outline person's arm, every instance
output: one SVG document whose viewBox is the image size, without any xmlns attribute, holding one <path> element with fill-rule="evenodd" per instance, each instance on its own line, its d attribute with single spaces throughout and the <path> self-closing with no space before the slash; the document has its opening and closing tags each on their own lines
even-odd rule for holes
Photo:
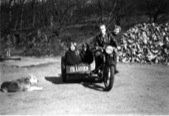
<svg viewBox="0 0 169 116">
<path fill-rule="evenodd" d="M 95 38 L 94 36 L 92 40 L 89 44 L 91 49 L 95 49 L 97 45 L 98 46 L 99 45 L 98 40 L 98 35 L 95 36 Z"/>
<path fill-rule="evenodd" d="M 117 48 L 118 44 L 114 36 L 110 33 L 109 34 L 110 40 L 110 44 L 115 47 Z"/>
<path fill-rule="evenodd" d="M 74 65 L 75 64 L 75 60 L 74 62 L 75 58 L 75 54 L 72 54 L 74 53 L 68 50 L 65 55 L 66 61 L 68 65 Z"/>
<path fill-rule="evenodd" d="M 69 52 L 71 51 L 67 50 L 69 51 L 66 51 L 65 56 L 65 60 L 68 65 L 69 65 L 69 58 L 70 60 L 69 55 L 70 55 Z"/>
<path fill-rule="evenodd" d="M 98 36 L 96 36 L 94 42 L 95 40 L 94 45 L 95 46 L 99 46 L 98 40 Z"/>
</svg>

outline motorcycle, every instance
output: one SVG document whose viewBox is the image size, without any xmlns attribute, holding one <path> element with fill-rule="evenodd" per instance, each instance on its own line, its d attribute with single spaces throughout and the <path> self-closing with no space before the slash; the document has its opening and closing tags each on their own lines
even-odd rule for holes
<svg viewBox="0 0 169 116">
<path fill-rule="evenodd" d="M 110 91 L 112 89 L 114 82 L 115 70 L 115 66 L 116 64 L 114 60 L 114 56 L 113 52 L 116 52 L 116 48 L 115 48 L 110 45 L 107 45 L 103 47 L 97 47 L 97 49 L 92 50 L 93 56 L 95 60 L 98 54 L 100 54 L 102 58 L 102 62 L 100 66 L 96 68 L 92 69 L 91 64 L 87 64 L 83 63 L 77 65 L 71 66 L 70 66 L 66 64 L 66 60 L 65 56 L 62 56 L 61 61 L 61 66 L 62 78 L 63 82 L 67 82 L 67 79 L 71 76 L 77 76 L 77 77 L 81 75 L 88 76 L 86 77 L 92 78 L 94 76 L 96 77 L 98 81 L 102 83 L 103 82 L 105 87 L 104 91 Z"/>
</svg>

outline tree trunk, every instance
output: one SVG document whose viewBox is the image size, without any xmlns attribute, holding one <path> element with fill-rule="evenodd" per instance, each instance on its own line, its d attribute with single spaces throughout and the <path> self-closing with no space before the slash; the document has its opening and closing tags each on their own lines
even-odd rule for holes
<svg viewBox="0 0 169 116">
<path fill-rule="evenodd" d="M 32 0 L 32 25 L 33 29 L 35 26 L 36 16 L 35 9 L 36 1 L 34 0 Z"/>
<path fill-rule="evenodd" d="M 153 21 L 156 22 L 158 17 L 158 13 L 155 13 L 153 16 Z"/>
<path fill-rule="evenodd" d="M 99 0 L 98 3 L 98 5 L 100 9 L 100 21 L 103 22 L 103 10 L 102 3 L 101 2 L 103 1 Z"/>
<path fill-rule="evenodd" d="M 13 0 L 10 0 L 9 3 L 9 20 L 10 24 L 12 20 L 12 4 L 11 4 Z"/>
<path fill-rule="evenodd" d="M 33 18 L 32 21 L 33 19 L 32 24 L 33 29 L 35 27 L 35 23 L 36 19 L 35 14 L 33 14 Z"/>
<path fill-rule="evenodd" d="M 9 3 L 9 32 L 10 32 L 12 24 L 12 1 L 14 0 L 10 0 Z"/>
<path fill-rule="evenodd" d="M 23 27 L 23 18 L 24 6 L 24 1 L 26 0 L 22 0 L 21 5 L 21 16 L 20 25 L 20 29 L 24 28 Z"/>
<path fill-rule="evenodd" d="M 52 29 L 54 25 L 53 22 L 53 16 L 51 16 L 50 19 L 50 26 Z"/>
<path fill-rule="evenodd" d="M 152 15 L 150 13 L 149 18 L 149 22 L 152 23 Z"/>
<path fill-rule="evenodd" d="M 19 9 L 17 12 L 16 19 L 14 27 L 14 29 L 17 29 L 18 22 L 19 18 L 18 17 L 19 13 Z"/>
</svg>

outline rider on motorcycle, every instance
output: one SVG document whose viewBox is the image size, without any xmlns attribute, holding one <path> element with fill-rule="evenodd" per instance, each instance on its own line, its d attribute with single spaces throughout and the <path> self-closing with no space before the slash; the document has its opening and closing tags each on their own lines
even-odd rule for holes
<svg viewBox="0 0 169 116">
<path fill-rule="evenodd" d="M 97 50 L 99 47 L 104 47 L 106 45 L 110 45 L 116 48 L 117 48 L 118 45 L 116 39 L 115 41 L 115 36 L 114 36 L 109 32 L 107 31 L 106 26 L 105 24 L 101 24 L 100 27 L 99 25 L 101 33 L 94 38 L 93 43 L 94 41 L 94 47 L 95 45 Z M 98 52 L 96 54 L 96 60 L 95 58 L 96 62 L 96 69 L 99 68 L 99 67 L 103 62 L 102 54 Z M 117 61 L 117 55 L 115 51 L 113 52 L 113 56 L 114 56 L 112 60 L 114 61 L 115 65 L 115 73 L 118 73 L 118 71 L 116 67 Z M 117 29 L 115 27 L 114 32 L 114 34 L 118 34 L 116 33 Z"/>
</svg>

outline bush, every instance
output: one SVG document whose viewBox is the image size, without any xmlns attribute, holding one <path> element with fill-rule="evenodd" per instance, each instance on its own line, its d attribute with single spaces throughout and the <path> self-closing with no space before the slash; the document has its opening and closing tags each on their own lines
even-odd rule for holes
<svg viewBox="0 0 169 116">
<path fill-rule="evenodd" d="M 42 31 L 38 30 L 37 34 L 32 37 L 31 41 L 30 42 L 27 38 L 27 41 L 25 43 L 26 47 L 23 53 L 23 54 L 29 56 L 27 55 L 32 56 L 55 56 L 60 54 L 63 49 L 60 41 L 57 36 L 50 31 L 48 30 L 44 30 Z"/>
</svg>

